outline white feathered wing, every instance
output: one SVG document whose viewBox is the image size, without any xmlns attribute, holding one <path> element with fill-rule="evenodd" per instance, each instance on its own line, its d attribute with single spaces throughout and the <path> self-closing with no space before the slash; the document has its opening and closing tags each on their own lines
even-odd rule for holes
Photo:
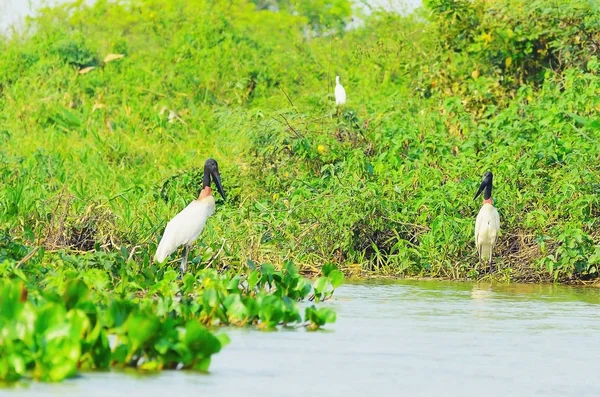
<svg viewBox="0 0 600 397">
<path fill-rule="evenodd" d="M 154 259 L 158 262 L 162 262 L 179 247 L 184 244 L 191 245 L 198 237 L 205 226 L 207 219 L 215 212 L 215 200 L 213 196 L 209 196 L 200 200 L 194 200 L 168 223 L 166 227 L 156 252 Z"/>
<path fill-rule="evenodd" d="M 340 77 L 336 75 L 336 86 L 334 91 L 335 97 L 336 105 L 344 105 L 346 101 L 346 93 L 344 88 L 340 83 Z"/>
<path fill-rule="evenodd" d="M 335 95 L 336 105 L 344 105 L 346 102 L 346 93 L 344 88 L 341 84 L 337 83 L 334 91 Z"/>
<path fill-rule="evenodd" d="M 491 260 L 492 252 L 498 236 L 500 228 L 500 223 L 498 211 L 493 205 L 486 203 L 481 208 L 476 219 L 475 230 L 475 238 L 476 246 L 481 260 L 488 258 Z"/>
</svg>

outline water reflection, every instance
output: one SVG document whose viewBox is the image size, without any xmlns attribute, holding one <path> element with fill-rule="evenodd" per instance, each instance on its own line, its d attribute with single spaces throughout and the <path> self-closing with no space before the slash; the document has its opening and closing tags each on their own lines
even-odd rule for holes
<svg viewBox="0 0 600 397">
<path fill-rule="evenodd" d="M 493 295 L 493 291 L 492 291 L 491 287 L 483 287 L 478 285 L 474 285 L 472 288 L 471 293 L 471 298 L 475 300 L 486 300 L 490 299 Z"/>
</svg>

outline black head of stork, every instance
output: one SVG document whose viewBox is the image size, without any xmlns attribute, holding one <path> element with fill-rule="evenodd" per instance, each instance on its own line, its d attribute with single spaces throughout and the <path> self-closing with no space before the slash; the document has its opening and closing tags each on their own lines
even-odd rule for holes
<svg viewBox="0 0 600 397">
<path fill-rule="evenodd" d="M 484 175 L 483 179 L 474 197 L 475 200 L 484 190 L 484 200 L 488 200 L 491 198 L 492 190 L 493 176 L 492 172 L 487 171 Z"/>
<path fill-rule="evenodd" d="M 211 180 L 214 182 L 219 192 L 225 201 L 226 197 L 222 187 L 220 175 L 217 162 L 214 159 L 210 158 L 205 162 L 204 169 L 203 184 L 202 188 L 210 187 Z"/>
</svg>

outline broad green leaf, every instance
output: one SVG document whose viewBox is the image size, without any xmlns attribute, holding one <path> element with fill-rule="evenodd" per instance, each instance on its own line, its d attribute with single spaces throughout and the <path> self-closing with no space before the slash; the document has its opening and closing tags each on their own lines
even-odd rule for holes
<svg viewBox="0 0 600 397">
<path fill-rule="evenodd" d="M 339 287 L 343 283 L 344 279 L 344 275 L 341 271 L 337 270 L 333 270 L 329 273 L 328 278 L 329 282 L 330 282 L 334 289 Z"/>
</svg>

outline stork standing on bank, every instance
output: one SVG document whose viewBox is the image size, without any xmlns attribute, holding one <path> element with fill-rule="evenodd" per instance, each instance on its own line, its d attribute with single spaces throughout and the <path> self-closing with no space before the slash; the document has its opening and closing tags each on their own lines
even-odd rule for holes
<svg viewBox="0 0 600 397">
<path fill-rule="evenodd" d="M 155 261 L 161 263 L 172 253 L 183 244 L 185 247 L 181 265 L 182 277 L 186 270 L 187 258 L 192 245 L 201 233 L 205 226 L 207 219 L 215 212 L 215 199 L 212 194 L 211 186 L 211 180 L 215 184 L 219 192 L 225 201 L 225 194 L 223 190 L 217 162 L 213 159 L 208 159 L 204 164 L 203 186 L 198 198 L 192 202 L 172 219 L 167 225 L 154 257 Z"/>
<path fill-rule="evenodd" d="M 346 93 L 344 88 L 340 83 L 340 77 L 336 75 L 336 83 L 335 92 L 334 90 L 336 105 L 339 106 L 344 105 L 346 102 Z"/>
<path fill-rule="evenodd" d="M 492 200 L 492 190 L 493 174 L 490 172 L 486 172 L 474 198 L 475 199 L 483 192 L 483 204 L 476 219 L 475 228 L 475 241 L 479 257 L 481 261 L 489 257 L 490 272 L 491 270 L 493 249 L 496 243 L 500 228 L 500 223 L 498 211 L 493 205 Z"/>
</svg>

